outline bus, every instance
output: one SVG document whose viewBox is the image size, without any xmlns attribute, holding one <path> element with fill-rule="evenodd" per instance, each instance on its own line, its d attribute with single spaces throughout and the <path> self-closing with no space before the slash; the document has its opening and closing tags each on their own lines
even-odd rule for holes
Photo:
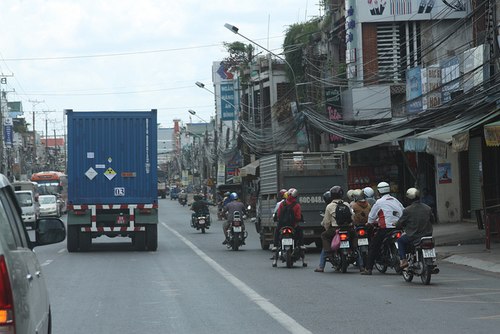
<svg viewBox="0 0 500 334">
<path fill-rule="evenodd" d="M 53 171 L 43 171 L 32 174 L 31 179 L 32 182 L 36 182 L 38 185 L 38 191 L 40 195 L 45 195 L 49 194 L 56 195 L 61 201 L 61 212 L 66 214 L 67 210 L 68 184 L 67 175 L 61 172 Z"/>
</svg>

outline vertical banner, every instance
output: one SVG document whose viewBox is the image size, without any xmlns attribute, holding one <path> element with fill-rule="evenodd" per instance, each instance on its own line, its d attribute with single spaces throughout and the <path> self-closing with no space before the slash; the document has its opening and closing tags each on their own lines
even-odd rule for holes
<svg viewBox="0 0 500 334">
<path fill-rule="evenodd" d="M 221 120 L 226 121 L 231 121 L 236 120 L 235 116 L 236 114 L 234 102 L 235 103 L 234 85 L 232 81 L 229 83 L 220 83 L 221 99 Z"/>
<path fill-rule="evenodd" d="M 13 122 L 12 118 L 8 117 L 4 119 L 4 125 L 3 123 L 4 129 L 4 142 L 6 147 L 12 147 L 13 143 Z"/>
<path fill-rule="evenodd" d="M 327 117 L 334 122 L 343 119 L 341 107 L 341 88 L 337 86 L 338 87 L 329 87 L 325 88 L 325 96 Z M 343 138 L 334 134 L 329 134 L 329 139 L 330 143 L 334 143 L 342 141 Z"/>
<path fill-rule="evenodd" d="M 407 112 L 411 113 L 418 112 L 422 110 L 422 91 L 421 70 L 419 66 L 413 68 L 407 69 L 406 74 L 406 90 L 407 108 Z"/>
<path fill-rule="evenodd" d="M 452 100 L 451 94 L 456 91 L 460 89 L 460 82 L 458 79 L 460 76 L 460 68 L 459 61 L 458 57 L 453 57 L 441 63 L 441 67 L 442 91 L 442 102 L 446 103 Z"/>
</svg>

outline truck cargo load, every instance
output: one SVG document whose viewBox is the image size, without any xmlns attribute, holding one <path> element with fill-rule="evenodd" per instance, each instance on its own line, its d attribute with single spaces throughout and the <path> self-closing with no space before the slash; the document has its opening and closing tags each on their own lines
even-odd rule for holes
<svg viewBox="0 0 500 334">
<path fill-rule="evenodd" d="M 323 230 L 320 213 L 324 212 L 326 206 L 322 196 L 324 192 L 334 185 L 339 185 L 346 189 L 347 183 L 347 172 L 344 152 L 321 152 L 311 153 L 293 152 L 264 156 L 259 159 L 260 173 L 260 189 L 257 204 L 257 218 L 256 225 L 257 231 L 260 235 L 261 249 L 268 249 L 274 238 L 274 232 L 276 224 L 273 219 L 273 214 L 277 201 L 279 190 L 283 189 L 296 188 L 299 193 L 298 199 L 301 206 L 304 221 L 301 225 L 304 233 L 304 241 L 306 245 L 313 243 L 319 248 L 321 244 L 321 234 Z"/>
<path fill-rule="evenodd" d="M 89 250 L 93 239 L 102 236 L 131 238 L 133 244 L 137 250 L 146 250 L 155 251 L 157 246 L 158 207 L 157 186 L 157 111 L 125 112 L 120 111 L 104 112 L 76 112 L 72 110 L 66 110 L 67 120 L 67 136 L 68 158 L 67 166 L 68 184 L 68 216 L 67 221 L 68 229 L 67 248 L 69 252 Z"/>
</svg>

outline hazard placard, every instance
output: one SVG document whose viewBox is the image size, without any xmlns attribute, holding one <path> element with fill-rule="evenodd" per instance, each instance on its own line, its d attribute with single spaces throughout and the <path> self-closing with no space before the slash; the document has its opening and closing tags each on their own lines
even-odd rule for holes
<svg viewBox="0 0 500 334">
<path fill-rule="evenodd" d="M 112 180 L 116 175 L 117 174 L 112 168 L 108 168 L 104 173 L 104 175 L 109 179 L 107 180 Z"/>
</svg>

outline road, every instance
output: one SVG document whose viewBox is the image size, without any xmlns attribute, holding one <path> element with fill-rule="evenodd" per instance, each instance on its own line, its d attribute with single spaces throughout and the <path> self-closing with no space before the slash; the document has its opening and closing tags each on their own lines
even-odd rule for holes
<svg viewBox="0 0 500 334">
<path fill-rule="evenodd" d="M 133 250 L 128 239 L 95 238 L 92 251 L 85 253 L 67 253 L 65 243 L 40 247 L 36 251 L 43 268 L 51 299 L 54 334 L 113 333 L 127 334 L 202 333 L 375 333 L 401 332 L 408 333 L 495 333 L 500 325 L 500 275 L 444 263 L 439 264 L 442 273 L 432 277 L 431 286 L 423 286 L 418 277 L 410 284 L 394 273 L 361 276 L 356 269 L 350 268 L 346 274 L 338 273 L 327 267 L 325 274 L 312 272 L 320 257 L 316 249 L 308 249 L 307 259 L 310 267 L 288 269 L 282 265 L 272 269 L 269 252 L 261 250 L 254 226 L 247 221 L 249 236 L 246 246 L 236 252 L 227 249 L 222 244 L 221 222 L 215 221 L 205 235 L 189 226 L 190 210 L 169 199 L 160 199 L 159 247 L 157 252 L 139 252 Z"/>
</svg>

